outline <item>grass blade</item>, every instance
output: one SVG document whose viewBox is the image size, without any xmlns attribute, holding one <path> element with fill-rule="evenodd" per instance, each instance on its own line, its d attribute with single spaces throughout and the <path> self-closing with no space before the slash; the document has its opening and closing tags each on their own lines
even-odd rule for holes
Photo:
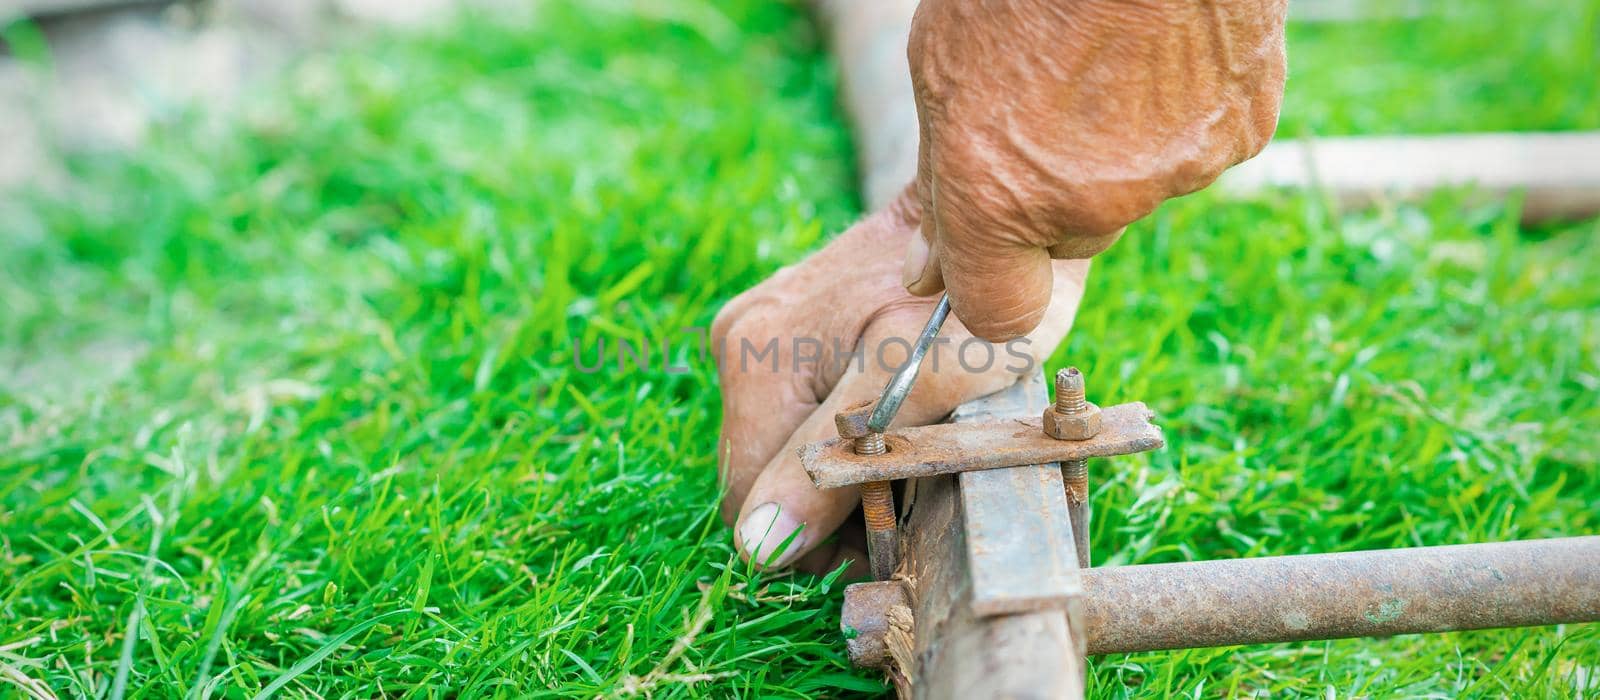
<svg viewBox="0 0 1600 700">
<path fill-rule="evenodd" d="M 396 610 L 373 617 L 358 624 L 324 643 L 320 648 L 292 666 L 252 698 L 252 700 L 264 700 L 271 697 L 300 675 L 311 669 L 351 639 L 384 621 L 398 616 L 412 613 L 412 610 Z"/>
</svg>

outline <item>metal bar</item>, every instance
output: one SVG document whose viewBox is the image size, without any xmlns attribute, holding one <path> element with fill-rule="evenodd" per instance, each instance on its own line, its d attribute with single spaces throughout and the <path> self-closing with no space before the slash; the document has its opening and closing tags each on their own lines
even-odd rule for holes
<svg viewBox="0 0 1600 700">
<path fill-rule="evenodd" d="M 1158 449 L 1165 445 L 1161 429 L 1150 422 L 1153 413 L 1141 402 L 1132 402 L 1102 409 L 1103 428 L 1095 437 L 1085 440 L 1057 440 L 1043 433 L 1040 415 L 972 423 L 904 428 L 884 435 L 889 447 L 888 454 L 865 456 L 857 454 L 848 440 L 836 439 L 808 444 L 799 448 L 802 465 L 818 488 L 830 488 L 879 481 L 1119 455 Z"/>
<path fill-rule="evenodd" d="M 1052 464 L 964 473 L 961 477 L 961 499 L 965 517 L 968 564 L 971 582 L 971 606 L 975 615 L 986 616 L 1045 610 L 1063 610 L 1083 593 L 1074 545 L 1074 532 L 1059 468 Z"/>
<path fill-rule="evenodd" d="M 1082 698 L 1085 678 L 1084 635 L 1076 626 L 1082 615 L 1079 595 L 1069 595 L 1064 609 L 1036 610 L 1017 614 L 986 616 L 974 609 L 974 591 L 999 591 L 986 576 L 1063 582 L 1074 589 L 1078 584 L 1069 523 L 1060 495 L 1036 508 L 1017 508 L 1015 504 L 1039 501 L 1041 488 L 1060 494 L 1060 483 L 1042 484 L 1037 480 L 1004 478 L 1008 474 L 1056 476 L 1053 469 L 1022 467 L 1014 469 L 935 476 L 913 480 L 908 490 L 902 578 L 913 592 L 913 645 L 899 654 L 912 667 L 904 669 L 915 698 L 1015 697 Z M 1036 375 L 996 394 L 961 406 L 951 419 L 958 423 L 1040 414 L 1048 402 L 1041 375 Z M 1007 541 L 1031 538 L 1048 539 L 1060 556 L 1011 560 L 1003 564 L 984 558 L 1005 548 Z M 991 604 L 1006 597 L 1031 595 L 1021 587 L 988 599 Z"/>
<path fill-rule="evenodd" d="M 1098 654 L 1600 621 L 1600 536 L 1558 539 L 1102 568 L 1083 571 L 1088 654 Z"/>
</svg>

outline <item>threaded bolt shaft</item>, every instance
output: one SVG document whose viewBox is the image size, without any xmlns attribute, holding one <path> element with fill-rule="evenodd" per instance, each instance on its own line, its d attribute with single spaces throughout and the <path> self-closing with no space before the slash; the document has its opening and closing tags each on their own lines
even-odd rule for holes
<svg viewBox="0 0 1600 700">
<path fill-rule="evenodd" d="M 866 455 L 870 456 L 881 455 L 887 452 L 887 445 L 883 433 L 870 433 L 864 437 L 855 438 L 853 446 L 854 452 L 859 455 Z"/>
<path fill-rule="evenodd" d="M 858 488 L 867 532 L 867 553 L 873 578 L 880 581 L 890 579 L 896 570 L 899 545 L 896 510 L 891 483 L 887 480 L 860 484 Z M 874 401 L 862 401 L 835 414 L 835 423 L 840 439 L 848 441 L 848 448 L 858 456 L 873 457 L 885 454 L 891 449 L 884 434 L 871 428 L 870 416 L 875 406 Z"/>
<path fill-rule="evenodd" d="M 1083 412 L 1087 409 L 1085 382 L 1082 373 L 1075 367 L 1069 367 L 1057 372 L 1055 378 L 1055 389 L 1056 393 L 1055 410 L 1062 414 L 1074 414 Z"/>
<path fill-rule="evenodd" d="M 860 487 L 860 494 L 862 502 L 865 522 L 869 531 L 892 530 L 896 528 L 896 521 L 891 484 L 887 481 L 863 483 Z"/>
<path fill-rule="evenodd" d="M 1088 502 L 1088 472 L 1086 458 L 1078 460 L 1069 460 L 1061 462 L 1061 471 L 1068 503 L 1070 509 L 1078 509 Z M 1076 513 L 1073 517 L 1076 521 Z"/>
<path fill-rule="evenodd" d="M 858 486 L 866 529 L 870 570 L 875 580 L 889 580 L 897 567 L 899 542 L 896 510 L 891 483 L 887 481 L 866 482 Z M 878 442 L 881 446 L 881 433 Z"/>
<path fill-rule="evenodd" d="M 1091 549 L 1089 541 L 1089 523 L 1088 482 L 1087 459 L 1062 461 L 1061 466 L 1069 517 L 1073 531 L 1074 543 L 1080 568 L 1088 568 L 1091 564 Z"/>
<path fill-rule="evenodd" d="M 897 528 L 897 515 L 890 481 L 878 481 L 860 484 L 859 490 L 868 539 L 869 562 L 875 579 L 886 580 L 891 577 L 897 564 L 898 535 Z M 853 449 L 857 455 L 873 456 L 885 454 L 889 449 L 883 433 L 871 432 L 853 440 Z"/>
<path fill-rule="evenodd" d="M 1091 555 L 1088 537 L 1089 516 L 1087 459 L 1062 461 L 1061 468 L 1069 515 L 1073 531 L 1075 547 L 1080 568 L 1089 568 Z M 1080 414 L 1088 410 L 1084 375 L 1076 368 L 1068 367 L 1057 372 L 1055 379 L 1056 399 L 1053 410 L 1060 415 Z"/>
<path fill-rule="evenodd" d="M 1088 474 L 1087 469 L 1087 459 L 1078 459 L 1076 460 L 1069 460 L 1061 462 L 1061 466 L 1063 478 L 1068 484 L 1069 490 L 1074 483 L 1086 483 Z"/>
<path fill-rule="evenodd" d="M 891 486 L 888 481 L 862 483 L 860 490 L 865 520 L 869 530 L 893 530 L 896 526 L 896 517 Z M 873 432 L 854 439 L 853 446 L 854 452 L 859 455 L 873 456 L 884 454 L 889 450 L 883 433 Z"/>
</svg>

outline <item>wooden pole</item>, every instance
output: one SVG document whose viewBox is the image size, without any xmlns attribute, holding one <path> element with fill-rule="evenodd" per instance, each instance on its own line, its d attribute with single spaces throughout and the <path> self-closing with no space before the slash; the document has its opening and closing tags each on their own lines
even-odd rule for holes
<svg viewBox="0 0 1600 700">
<path fill-rule="evenodd" d="M 1523 221 L 1578 219 L 1600 214 L 1600 131 L 1556 133 L 1497 133 L 1396 136 L 1326 137 L 1306 140 L 1280 139 L 1273 141 L 1260 155 L 1226 172 L 1219 182 L 1225 192 L 1247 194 L 1274 187 L 1308 188 L 1325 192 L 1341 207 L 1361 207 L 1387 201 L 1414 198 L 1441 187 L 1470 187 L 1490 198 L 1521 194 Z"/>
<path fill-rule="evenodd" d="M 918 145 L 918 126 L 906 52 L 909 28 L 918 0 L 812 0 L 812 5 L 828 35 L 831 52 L 839 64 L 843 102 L 854 130 L 862 197 L 869 210 L 875 210 L 893 200 L 915 177 Z"/>
</svg>

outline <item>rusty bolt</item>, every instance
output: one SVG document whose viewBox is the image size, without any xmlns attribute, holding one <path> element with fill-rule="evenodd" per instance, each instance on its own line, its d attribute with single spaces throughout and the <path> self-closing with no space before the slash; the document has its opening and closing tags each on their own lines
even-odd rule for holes
<svg viewBox="0 0 1600 700">
<path fill-rule="evenodd" d="M 874 404 L 871 399 L 853 405 L 835 414 L 836 429 L 841 438 L 853 441 L 853 449 L 857 454 L 868 455 L 876 455 L 885 453 L 887 448 L 883 435 L 870 430 L 867 426 Z"/>
<path fill-rule="evenodd" d="M 897 518 L 892 489 L 888 481 L 865 482 L 859 486 L 867 534 L 869 559 L 874 579 L 885 580 L 891 576 L 897 563 L 898 547 Z M 869 429 L 868 424 L 875 402 L 868 400 L 849 406 L 835 415 L 836 428 L 841 438 L 852 441 L 852 449 L 856 454 L 869 456 L 885 454 L 888 450 L 883 434 Z"/>
<path fill-rule="evenodd" d="M 1050 437 L 1061 440 L 1086 440 L 1094 437 L 1100 432 L 1102 421 L 1099 407 L 1085 400 L 1084 377 L 1076 367 L 1070 367 L 1056 373 L 1055 383 L 1057 396 L 1055 403 L 1043 412 L 1043 430 Z"/>
<path fill-rule="evenodd" d="M 865 400 L 849 406 L 835 414 L 835 424 L 840 437 L 846 439 L 856 439 L 867 435 L 871 432 L 867 425 L 872 411 L 874 400 Z"/>
<path fill-rule="evenodd" d="M 1083 440 L 1093 438 L 1099 433 L 1102 424 L 1100 409 L 1086 400 L 1085 378 L 1077 368 L 1070 367 L 1057 372 L 1055 379 L 1056 402 L 1043 412 L 1043 428 L 1046 435 L 1059 440 Z M 1062 461 L 1061 467 L 1068 507 L 1080 567 L 1087 568 L 1090 564 L 1090 550 L 1088 540 L 1088 484 L 1087 459 Z"/>
</svg>

